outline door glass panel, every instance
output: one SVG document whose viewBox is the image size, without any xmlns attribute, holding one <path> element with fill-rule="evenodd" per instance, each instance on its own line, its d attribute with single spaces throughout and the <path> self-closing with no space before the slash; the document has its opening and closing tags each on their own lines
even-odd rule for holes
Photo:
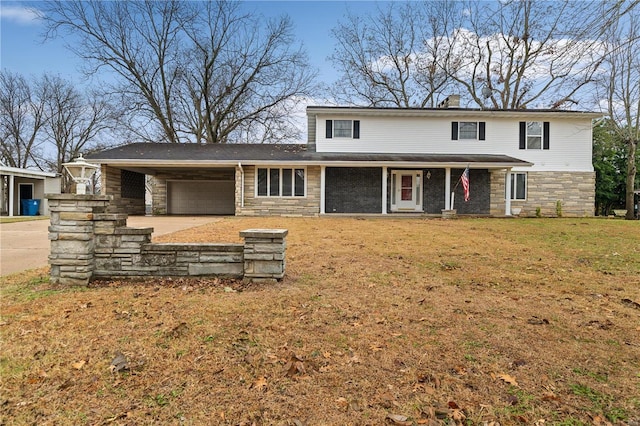
<svg viewBox="0 0 640 426">
<path fill-rule="evenodd" d="M 401 201 L 411 201 L 413 196 L 413 176 L 409 175 L 403 175 L 401 178 Z"/>
<path fill-rule="evenodd" d="M 260 196 L 267 196 L 267 169 L 258 169 L 257 195 Z"/>
<path fill-rule="evenodd" d="M 270 191 L 269 195 L 272 196 L 279 196 L 280 194 L 280 169 L 270 169 Z"/>
<path fill-rule="evenodd" d="M 282 196 L 292 196 L 292 169 L 282 169 Z"/>
<path fill-rule="evenodd" d="M 296 169 L 295 172 L 295 196 L 304 196 L 304 169 Z"/>
</svg>

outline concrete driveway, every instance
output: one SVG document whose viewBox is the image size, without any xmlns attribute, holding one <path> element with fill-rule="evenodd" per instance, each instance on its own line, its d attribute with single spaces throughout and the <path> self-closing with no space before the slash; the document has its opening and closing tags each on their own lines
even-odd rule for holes
<svg viewBox="0 0 640 426">
<path fill-rule="evenodd" d="M 48 239 L 49 220 L 38 220 L 21 222 L 0 224 L 0 275 L 6 275 L 25 270 L 32 269 L 48 265 L 48 258 L 50 251 L 50 243 Z M 166 234 L 220 220 L 220 217 L 208 216 L 187 217 L 179 216 L 132 216 L 128 218 L 127 225 L 131 227 L 153 227 L 154 231 L 152 237 Z"/>
</svg>

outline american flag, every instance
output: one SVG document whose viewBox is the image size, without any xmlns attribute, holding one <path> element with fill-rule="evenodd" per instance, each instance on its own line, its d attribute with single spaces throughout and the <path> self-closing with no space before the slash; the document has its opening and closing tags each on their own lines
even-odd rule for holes
<svg viewBox="0 0 640 426">
<path fill-rule="evenodd" d="M 462 175 L 460 179 L 461 179 L 462 184 L 464 191 L 464 202 L 468 202 L 470 197 L 469 186 L 469 167 L 467 166 Z"/>
</svg>

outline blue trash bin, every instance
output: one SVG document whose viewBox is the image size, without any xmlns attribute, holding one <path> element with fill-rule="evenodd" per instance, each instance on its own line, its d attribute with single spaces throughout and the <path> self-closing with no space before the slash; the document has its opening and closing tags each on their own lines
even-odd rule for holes
<svg viewBox="0 0 640 426">
<path fill-rule="evenodd" d="M 22 207 L 22 216 L 35 216 L 39 214 L 40 200 L 38 199 L 21 199 Z"/>
</svg>

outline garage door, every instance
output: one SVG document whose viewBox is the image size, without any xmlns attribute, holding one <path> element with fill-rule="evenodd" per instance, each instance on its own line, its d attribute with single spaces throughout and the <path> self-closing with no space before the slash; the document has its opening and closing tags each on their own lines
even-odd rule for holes
<svg viewBox="0 0 640 426">
<path fill-rule="evenodd" d="M 231 215 L 235 214 L 235 186 L 234 181 L 169 181 L 167 184 L 167 209 L 169 214 L 202 215 Z"/>
</svg>

